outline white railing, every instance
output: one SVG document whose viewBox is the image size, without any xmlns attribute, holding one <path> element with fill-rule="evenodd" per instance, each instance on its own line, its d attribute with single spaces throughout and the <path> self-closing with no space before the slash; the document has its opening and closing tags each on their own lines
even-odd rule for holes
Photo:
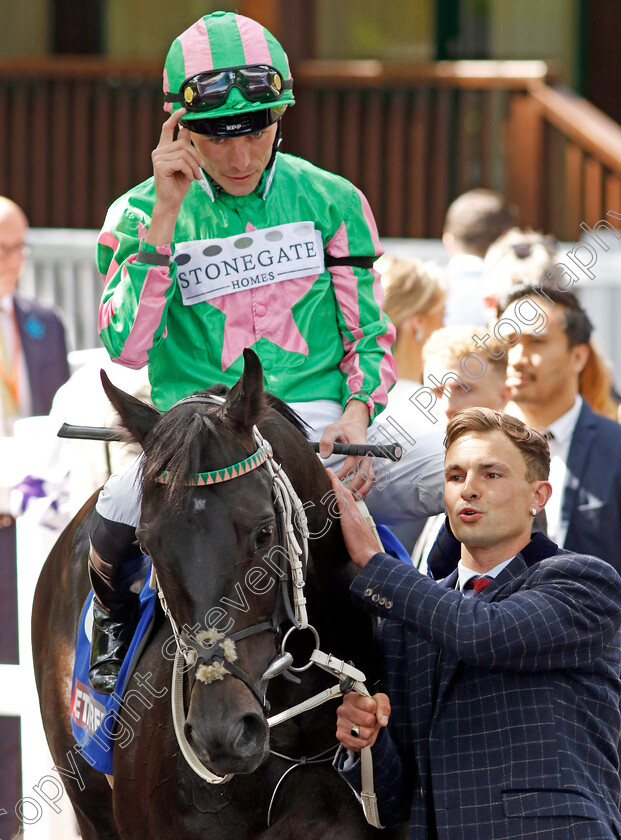
<svg viewBox="0 0 621 840">
<path fill-rule="evenodd" d="M 75 351 L 100 346 L 97 330 L 97 318 L 98 304 L 103 284 L 95 265 L 96 230 L 32 229 L 29 235 L 29 242 L 32 246 L 32 254 L 19 287 L 25 295 L 35 297 L 45 304 L 58 306 L 64 314 L 70 345 Z M 596 279 L 590 280 L 586 276 L 574 287 L 595 326 L 598 344 L 614 368 L 617 389 L 621 391 L 621 331 L 617 329 L 618 315 L 621 310 L 621 241 L 612 236 L 608 241 L 612 247 L 608 253 L 599 252 L 597 262 L 592 269 Z M 434 260 L 441 265 L 446 263 L 447 257 L 441 240 L 425 239 L 396 239 L 384 238 L 383 243 L 388 254 Z M 559 245 L 560 261 L 574 247 L 574 243 L 565 242 Z"/>
<path fill-rule="evenodd" d="M 55 305 L 63 312 L 70 348 L 76 350 L 93 348 L 101 345 L 97 331 L 97 320 L 98 306 L 103 284 L 95 263 L 95 249 L 98 231 L 90 230 L 56 229 L 31 229 L 28 236 L 28 242 L 32 250 L 20 281 L 20 290 L 25 296 L 37 298 L 43 305 Z"/>
</svg>

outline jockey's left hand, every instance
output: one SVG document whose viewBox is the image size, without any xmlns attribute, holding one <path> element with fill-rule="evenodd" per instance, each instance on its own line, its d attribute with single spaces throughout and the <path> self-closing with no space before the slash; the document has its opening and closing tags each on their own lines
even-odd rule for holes
<svg viewBox="0 0 621 840">
<path fill-rule="evenodd" d="M 320 441 L 320 456 L 325 459 L 331 455 L 333 450 L 333 444 L 337 442 L 363 445 L 367 443 L 367 430 L 369 423 L 369 411 L 367 405 L 360 400 L 352 399 L 346 406 L 343 414 L 339 420 L 328 425 L 325 429 Z M 337 474 L 338 478 L 344 481 L 355 496 L 363 499 L 374 484 L 375 476 L 371 458 L 366 456 L 348 456 Z"/>
</svg>

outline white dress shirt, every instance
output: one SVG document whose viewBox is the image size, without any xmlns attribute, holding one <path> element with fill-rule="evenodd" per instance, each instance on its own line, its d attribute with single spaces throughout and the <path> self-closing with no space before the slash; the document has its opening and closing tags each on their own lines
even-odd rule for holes
<svg viewBox="0 0 621 840">
<path fill-rule="evenodd" d="M 551 455 L 550 480 L 553 492 L 545 508 L 547 523 L 547 536 L 560 547 L 563 547 L 566 535 L 566 526 L 561 524 L 561 515 L 562 503 L 567 475 L 566 465 L 573 435 L 583 402 L 582 398 L 577 394 L 573 405 L 568 411 L 548 426 L 547 430 L 554 436 L 548 441 Z"/>
<path fill-rule="evenodd" d="M 463 591 L 465 597 L 470 597 L 476 593 L 474 589 L 464 590 L 465 585 L 471 578 L 480 576 L 496 578 L 505 567 L 513 560 L 516 555 L 500 563 L 487 572 L 483 573 L 477 572 L 465 566 L 461 560 L 458 562 L 458 577 L 456 589 Z"/>
<path fill-rule="evenodd" d="M 15 358 L 15 354 L 19 353 L 18 366 L 18 387 L 20 416 L 29 416 L 31 412 L 32 401 L 25 360 L 19 346 L 19 339 L 15 326 L 15 315 L 12 295 L 6 294 L 0 298 L 0 326 L 11 361 Z M 13 421 L 3 417 L 1 400 L 0 403 L 0 436 L 12 435 Z"/>
<path fill-rule="evenodd" d="M 457 324 L 487 325 L 487 319 L 483 299 L 483 259 L 477 256 L 469 254 L 458 254 L 450 259 L 447 268 L 448 293 L 446 302 L 444 322 L 445 326 L 451 326 Z"/>
</svg>

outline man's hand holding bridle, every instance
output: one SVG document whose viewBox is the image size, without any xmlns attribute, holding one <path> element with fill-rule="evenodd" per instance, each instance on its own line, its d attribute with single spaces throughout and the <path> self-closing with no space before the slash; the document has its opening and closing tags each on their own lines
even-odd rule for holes
<svg viewBox="0 0 621 840">
<path fill-rule="evenodd" d="M 391 711 L 390 701 L 386 694 L 378 693 L 370 697 L 351 692 L 344 696 L 341 706 L 337 710 L 337 726 L 336 735 L 338 740 L 348 749 L 357 752 L 367 746 L 373 746 L 381 728 L 387 725 Z"/>
</svg>

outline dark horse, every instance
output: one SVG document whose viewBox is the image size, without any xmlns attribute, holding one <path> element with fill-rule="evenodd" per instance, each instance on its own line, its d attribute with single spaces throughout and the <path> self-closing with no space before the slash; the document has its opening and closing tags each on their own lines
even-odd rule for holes
<svg viewBox="0 0 621 840">
<path fill-rule="evenodd" d="M 351 606 L 348 588 L 355 570 L 345 550 L 327 475 L 288 408 L 263 392 L 261 367 L 255 354 L 245 351 L 245 373 L 231 391 L 219 385 L 161 414 L 103 380 L 105 389 L 129 437 L 141 443 L 145 456 L 142 511 L 138 539 L 151 559 L 171 614 L 180 628 L 216 627 L 234 639 L 235 657 L 218 658 L 198 642 L 184 677 L 183 730 L 196 757 L 215 775 L 235 774 L 227 782 L 213 785 L 195 773 L 183 757 L 174 732 L 170 701 L 173 664 L 161 651 L 170 649 L 171 625 L 158 608 L 154 630 L 125 692 L 135 689 L 130 721 L 134 737 L 114 749 L 114 787 L 76 751 L 69 723 L 70 684 L 78 616 L 90 586 L 87 574 L 88 522 L 95 498 L 87 503 L 59 539 L 43 569 L 35 595 L 32 634 L 36 676 L 45 730 L 56 765 L 61 770 L 84 840 L 177 840 L 181 838 L 310 840 L 371 838 L 381 834 L 367 824 L 357 800 L 331 767 L 335 738 L 335 700 L 270 729 L 266 721 L 265 670 L 280 656 L 282 636 L 292 625 L 285 607 L 291 583 L 278 584 L 278 566 L 263 564 L 266 557 L 282 555 L 270 474 L 264 464 L 236 478 L 207 486 L 193 484 L 198 473 L 211 472 L 244 461 L 258 449 L 252 431 L 256 424 L 290 479 L 307 512 L 311 553 L 305 571 L 308 616 L 319 635 L 322 651 L 353 662 L 368 675 L 370 690 L 375 677 L 373 620 Z M 275 714 L 337 683 L 335 678 L 314 666 L 298 674 L 299 685 L 280 674 L 270 681 L 267 697 Z M 291 632 L 286 646 L 298 667 L 307 661 L 314 644 L 309 630 Z M 219 663 L 230 673 L 212 681 L 199 675 Z M 218 405 L 204 400 L 212 393 L 223 395 Z M 238 632 L 250 627 L 256 630 L 248 636 Z"/>
</svg>

